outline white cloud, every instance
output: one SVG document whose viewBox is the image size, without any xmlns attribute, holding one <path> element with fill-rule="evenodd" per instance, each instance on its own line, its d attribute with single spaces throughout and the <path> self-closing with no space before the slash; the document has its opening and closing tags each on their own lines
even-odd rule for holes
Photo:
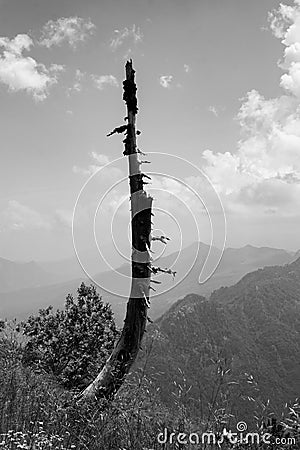
<svg viewBox="0 0 300 450">
<path fill-rule="evenodd" d="M 269 13 L 269 17 L 270 27 L 276 37 L 280 39 L 284 37 L 286 32 L 286 28 L 287 26 L 293 18 L 295 13 L 294 8 L 290 6 L 284 4 L 280 4 L 278 10 L 273 11 Z"/>
<path fill-rule="evenodd" d="M 71 210 L 59 209 L 55 211 L 54 218 L 56 225 L 60 225 L 66 228 L 71 228 L 72 226 L 73 211 Z"/>
<path fill-rule="evenodd" d="M 131 40 L 135 44 L 142 42 L 143 36 L 142 32 L 141 32 L 140 28 L 133 25 L 131 29 L 130 29 L 126 27 L 120 31 L 120 30 L 114 30 L 115 36 L 111 41 L 110 46 L 114 52 L 116 50 L 121 46 L 122 46 L 125 40 Z"/>
<path fill-rule="evenodd" d="M 293 7 L 281 5 L 278 11 L 270 16 L 271 28 L 274 34 L 281 39 L 285 47 L 284 60 L 280 66 L 287 72 L 281 77 L 281 85 L 287 93 L 277 98 L 266 99 L 255 90 L 249 92 L 244 100 L 237 117 L 241 128 L 242 138 L 239 143 L 236 152 L 214 153 L 209 150 L 204 151 L 205 170 L 217 189 L 227 201 L 227 206 L 236 209 L 237 205 L 258 208 L 275 208 L 280 207 L 281 214 L 296 212 L 300 205 L 300 110 L 299 106 L 300 92 L 300 0 L 297 0 Z"/>
<path fill-rule="evenodd" d="M 78 69 L 76 71 L 74 84 L 73 85 L 73 90 L 80 92 L 82 89 L 82 81 L 85 75 L 85 74 Z"/>
<path fill-rule="evenodd" d="M 189 65 L 188 64 L 184 64 L 184 71 L 187 73 L 189 73 L 191 69 Z"/>
<path fill-rule="evenodd" d="M 164 88 L 170 88 L 172 83 L 173 77 L 172 75 L 164 75 L 160 77 L 159 81 L 160 85 Z"/>
<path fill-rule="evenodd" d="M 99 76 L 95 75 L 92 75 L 92 78 L 96 87 L 100 90 L 103 90 L 106 84 L 107 85 L 108 85 L 116 87 L 120 86 L 115 76 L 111 75 L 103 75 Z"/>
<path fill-rule="evenodd" d="M 181 181 L 164 175 L 162 176 L 151 175 L 151 185 L 148 190 L 153 197 L 159 199 L 158 205 L 161 210 L 163 210 L 181 215 L 185 215 L 187 211 L 186 205 L 194 213 L 203 212 L 203 206 L 197 194 L 203 190 L 203 178 L 192 177 L 184 178 Z M 198 186 L 196 183 L 194 178 L 197 178 Z M 201 189 L 198 188 L 200 183 Z"/>
<path fill-rule="evenodd" d="M 79 167 L 75 165 L 72 169 L 75 174 L 80 174 L 86 176 L 90 176 L 98 172 L 101 168 L 101 181 L 115 181 L 122 178 L 124 176 L 122 171 L 117 167 L 110 165 L 104 168 L 102 167 L 110 162 L 109 158 L 104 154 L 100 154 L 94 151 L 89 154 L 95 162 L 95 163 L 89 165 L 85 168 Z"/>
<path fill-rule="evenodd" d="M 216 117 L 220 116 L 219 115 L 218 109 L 214 106 L 212 105 L 210 106 L 209 106 L 208 110 Z"/>
<path fill-rule="evenodd" d="M 75 92 L 77 93 L 82 91 L 83 86 L 83 82 L 86 76 L 86 73 L 83 72 L 79 69 L 77 69 L 75 73 L 73 84 L 71 87 L 67 88 L 67 95 L 70 95 Z"/>
<path fill-rule="evenodd" d="M 97 172 L 99 169 L 101 167 L 94 164 L 92 164 L 87 167 L 88 168 L 83 168 L 76 165 L 74 165 L 72 169 L 74 174 L 79 174 L 87 176 L 90 176 Z"/>
<path fill-rule="evenodd" d="M 5 37 L 1 37 L 0 40 L 0 46 L 4 48 L 7 52 L 20 56 L 22 54 L 23 50 L 30 50 L 30 48 L 33 44 L 32 40 L 28 35 L 24 34 L 19 34 L 14 38 L 10 40 L 9 38 Z"/>
<path fill-rule="evenodd" d="M 109 163 L 109 159 L 107 155 L 103 154 L 99 154 L 92 150 L 91 155 L 95 161 L 96 160 L 99 166 L 103 166 Z"/>
<path fill-rule="evenodd" d="M 60 18 L 55 21 L 50 19 L 44 26 L 42 30 L 42 37 L 39 43 L 43 46 L 49 48 L 53 46 L 59 46 L 66 41 L 74 50 L 79 42 L 84 42 L 94 31 L 96 27 L 91 21 L 90 19 L 85 20 L 85 19 L 78 17 L 69 17 L 67 18 Z"/>
<path fill-rule="evenodd" d="M 19 232 L 37 230 L 47 231 L 46 232 L 55 230 L 57 228 L 71 228 L 72 222 L 73 210 L 62 209 L 58 209 L 49 213 L 41 213 L 34 209 L 15 200 L 10 200 L 5 208 L 0 212 L 1 232 L 10 231 L 17 231 Z"/>
<path fill-rule="evenodd" d="M 27 206 L 22 204 L 15 200 L 8 201 L 7 207 L 0 213 L 1 221 L 2 226 L 4 231 L 8 229 L 18 231 L 29 229 L 40 229 L 49 230 L 51 227 L 49 221 L 38 212 L 31 208 Z"/>
<path fill-rule="evenodd" d="M 288 72 L 281 77 L 281 86 L 295 95 L 300 98 L 300 0 L 295 0 L 294 6 L 289 6 L 281 4 L 278 10 L 271 13 L 269 17 L 271 29 L 276 37 L 280 38 L 282 43 L 285 46 L 283 62 L 279 65 Z"/>
<path fill-rule="evenodd" d="M 24 90 L 33 95 L 36 100 L 43 100 L 47 97 L 50 87 L 57 82 L 59 72 L 63 71 L 63 66 L 54 64 L 47 68 L 43 64 L 39 63 L 31 57 L 22 55 L 24 51 L 29 51 L 33 44 L 32 38 L 25 34 L 20 34 L 11 40 L 6 37 L 0 37 L 0 50 L 2 47 L 2 53 L 0 53 L 0 81 L 8 86 L 10 91 L 17 91 Z"/>
</svg>

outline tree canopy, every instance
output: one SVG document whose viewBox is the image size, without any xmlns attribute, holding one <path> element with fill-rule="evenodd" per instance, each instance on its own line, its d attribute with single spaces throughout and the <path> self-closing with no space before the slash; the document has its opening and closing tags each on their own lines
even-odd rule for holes
<svg viewBox="0 0 300 450">
<path fill-rule="evenodd" d="M 36 370 L 43 371 L 54 375 L 63 386 L 69 389 L 81 389 L 93 379 L 99 371 L 113 348 L 115 340 L 118 334 L 110 305 L 104 303 L 93 285 L 88 286 L 82 283 L 77 291 L 77 300 L 70 293 L 65 300 L 65 309 L 53 311 L 53 306 L 39 310 L 39 314 L 30 316 L 28 320 L 22 323 L 23 334 L 28 337 L 24 351 L 23 361 L 26 365 L 34 366 Z"/>
</svg>

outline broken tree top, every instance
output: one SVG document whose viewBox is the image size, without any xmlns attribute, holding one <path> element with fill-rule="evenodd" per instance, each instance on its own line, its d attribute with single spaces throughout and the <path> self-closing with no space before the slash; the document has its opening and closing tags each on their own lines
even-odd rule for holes
<svg viewBox="0 0 300 450">
<path fill-rule="evenodd" d="M 136 94 L 137 88 L 135 82 L 135 71 L 132 66 L 132 60 L 128 60 L 125 67 L 126 69 L 126 80 L 123 81 L 123 88 L 124 90 L 123 99 L 126 103 L 128 108 L 128 111 L 132 112 L 133 114 L 137 114 L 138 111 Z"/>
</svg>

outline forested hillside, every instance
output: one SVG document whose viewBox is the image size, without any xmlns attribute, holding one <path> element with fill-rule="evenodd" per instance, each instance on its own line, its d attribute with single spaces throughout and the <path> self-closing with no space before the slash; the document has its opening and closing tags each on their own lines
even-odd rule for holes
<svg viewBox="0 0 300 450">
<path fill-rule="evenodd" d="M 300 258 L 293 263 L 283 266 L 268 267 L 248 274 L 232 287 L 220 288 L 212 294 L 209 300 L 191 293 L 178 302 L 155 323 L 148 338 L 148 346 L 154 340 L 147 365 L 152 377 L 160 387 L 161 397 L 168 405 L 173 403 L 174 381 L 191 389 L 183 399 L 186 406 L 191 412 L 200 416 L 208 413 L 207 409 L 213 401 L 219 383 L 219 393 L 216 406 L 224 408 L 238 418 L 252 417 L 257 404 L 253 400 L 269 400 L 275 411 L 279 412 L 284 403 L 299 396 L 300 342 Z M 220 377 L 222 370 L 224 377 Z"/>
</svg>

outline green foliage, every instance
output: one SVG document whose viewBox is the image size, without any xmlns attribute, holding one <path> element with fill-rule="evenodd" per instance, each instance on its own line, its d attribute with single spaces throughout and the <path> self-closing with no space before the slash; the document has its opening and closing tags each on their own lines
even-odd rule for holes
<svg viewBox="0 0 300 450">
<path fill-rule="evenodd" d="M 23 363 L 28 366 L 33 366 L 38 370 L 53 374 L 62 385 L 68 389 L 76 388 L 80 389 L 90 382 L 99 371 L 112 350 L 118 333 L 114 322 L 112 310 L 108 304 L 104 304 L 93 285 L 87 287 L 83 282 L 77 292 L 77 302 L 70 293 L 66 298 L 65 309 L 54 312 L 51 306 L 40 310 L 38 316 L 30 316 L 27 322 L 22 322 L 23 334 L 29 339 L 24 348 Z"/>
</svg>

